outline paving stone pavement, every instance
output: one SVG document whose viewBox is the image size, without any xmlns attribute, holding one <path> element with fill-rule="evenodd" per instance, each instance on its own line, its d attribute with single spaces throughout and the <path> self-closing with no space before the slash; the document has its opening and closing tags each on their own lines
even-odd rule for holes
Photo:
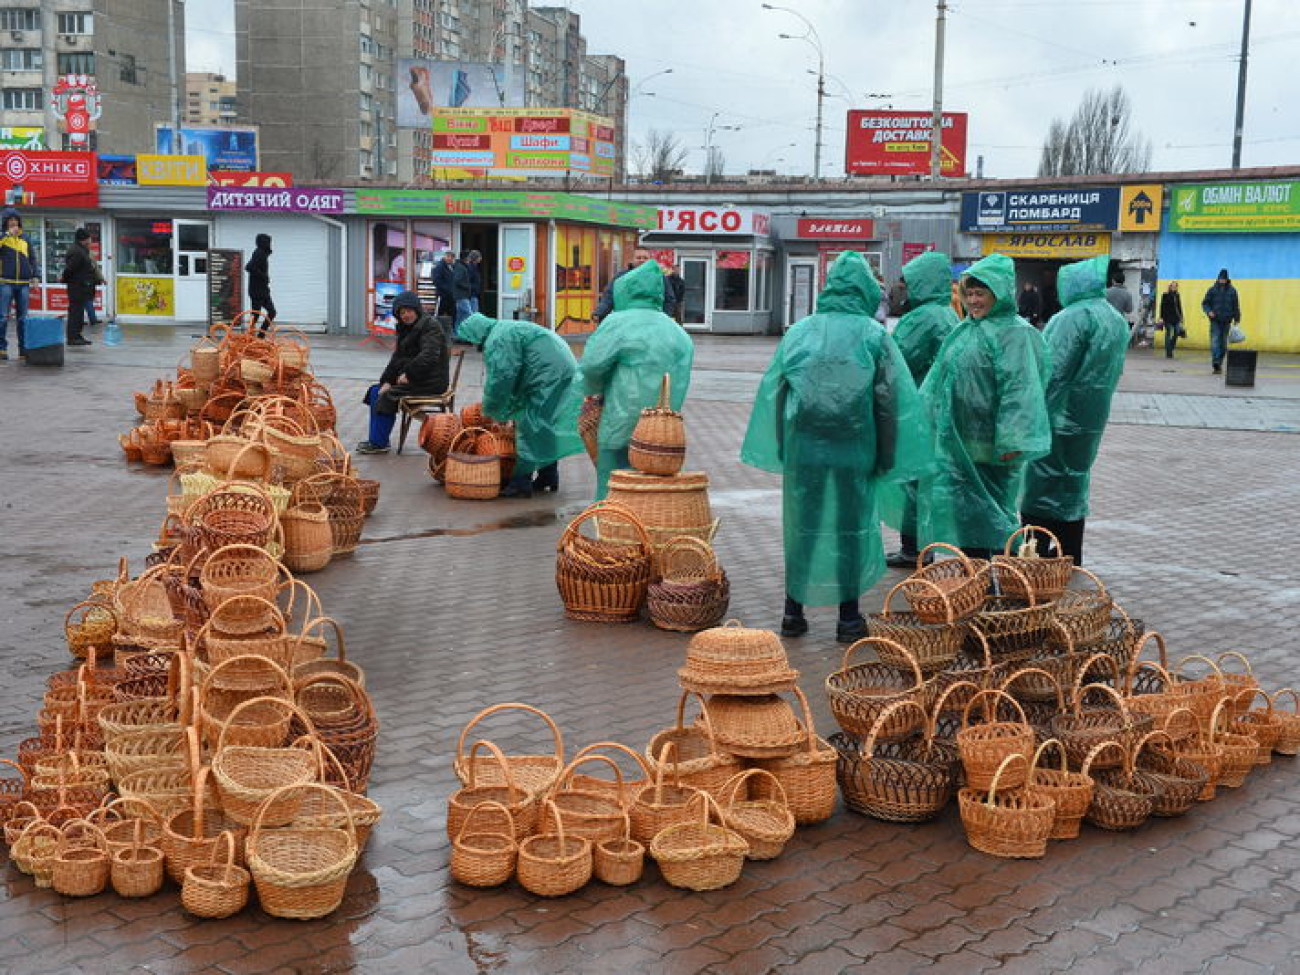
<svg viewBox="0 0 1300 975">
<path fill-rule="evenodd" d="M 560 495 L 490 503 L 449 502 L 425 475 L 423 453 L 359 458 L 360 469 L 383 482 L 383 495 L 357 552 L 308 579 L 346 629 L 348 654 L 364 665 L 383 728 L 370 791 L 386 810 L 336 915 L 316 922 L 275 921 L 254 907 L 229 920 L 200 922 L 183 913 L 174 887 L 137 903 L 108 895 L 77 901 L 38 889 L 10 865 L 0 867 L 0 972 L 802 972 L 1294 972 L 1300 965 L 1300 823 L 1295 759 L 1278 759 L 1182 819 L 1155 821 L 1133 833 L 1111 834 L 1085 826 L 1079 841 L 1053 844 L 1042 861 L 999 861 L 968 848 L 955 810 L 926 826 L 889 826 L 840 809 L 828 823 L 800 830 L 779 860 L 748 864 L 735 886 L 707 894 L 674 890 L 648 868 L 646 880 L 626 889 L 593 884 L 567 899 L 544 900 L 512 886 L 479 892 L 449 882 L 444 817 L 457 736 L 467 720 L 492 703 L 519 699 L 545 709 L 563 730 L 566 751 L 610 737 L 638 748 L 672 721 L 686 639 L 645 625 L 603 626 L 565 621 L 553 583 L 554 546 L 566 519 L 583 508 L 594 482 L 585 458 L 564 462 Z M 1299 439 L 1289 434 L 1146 423 L 1113 425 L 1097 464 L 1086 557 L 1120 603 L 1168 636 L 1171 655 L 1242 649 L 1268 689 L 1296 682 L 1300 574 L 1294 512 L 1300 507 Z M 133 328 L 123 347 L 70 350 L 66 368 L 47 372 L 10 362 L 0 367 L 0 409 L 5 417 L 0 564 L 0 651 L 9 671 L 0 689 L 0 756 L 32 734 L 46 676 L 69 664 L 60 629 L 65 611 L 125 553 L 137 568 L 161 519 L 167 475 L 124 464 L 114 438 L 134 420 L 130 395 L 176 364 L 190 343 L 185 331 Z M 697 392 L 688 404 L 692 467 L 709 470 L 721 526 L 717 546 L 734 586 L 731 614 L 753 625 L 775 625 L 781 598 L 779 479 L 740 466 L 735 456 L 748 414 L 742 391 L 765 366 L 775 340 L 698 337 Z M 339 405 L 344 442 L 363 438 L 362 390 L 377 375 L 384 353 L 351 340 L 326 338 L 313 354 Z M 834 729 L 820 684 L 839 662 L 830 609 L 812 612 L 810 635 L 787 644 L 824 734 Z M 1234 399 L 1197 361 L 1166 375 L 1163 364 L 1133 352 L 1125 394 Z M 1300 400 L 1295 360 L 1278 358 L 1248 398 Z M 518 742 L 544 739 L 533 724 L 501 722 L 491 732 Z M 471 352 L 463 403 L 474 400 L 482 364 Z M 900 575 L 892 572 L 864 601 L 874 607 Z"/>
</svg>

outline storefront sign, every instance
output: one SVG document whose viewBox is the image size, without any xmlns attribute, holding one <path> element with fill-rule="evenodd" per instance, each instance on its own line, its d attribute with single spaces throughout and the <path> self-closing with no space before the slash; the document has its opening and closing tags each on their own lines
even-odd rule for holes
<svg viewBox="0 0 1300 975">
<path fill-rule="evenodd" d="M 1173 187 L 1168 229 L 1175 232 L 1300 232 L 1300 181 L 1269 181 L 1190 185 Z"/>
<path fill-rule="evenodd" d="M 1117 186 L 1074 189 L 1037 189 L 1021 191 L 987 191 L 962 194 L 961 231 L 979 233 L 1096 231 L 1117 229 L 1120 197 L 1120 190 Z"/>
<path fill-rule="evenodd" d="M 657 226 L 656 208 L 562 193 L 494 191 L 454 191 L 358 189 L 354 193 L 357 213 L 411 216 L 467 217 L 512 220 L 567 220 L 649 230 Z"/>
<path fill-rule="evenodd" d="M 45 149 L 44 129 L 39 127 L 2 127 L 0 131 L 0 149 L 16 149 L 40 151 Z"/>
<path fill-rule="evenodd" d="M 875 111 L 849 110 L 848 115 L 846 147 L 846 172 L 851 175 L 914 173 L 927 175 L 930 171 L 933 113 L 923 111 Z M 965 172 L 968 117 L 966 113 L 944 113 L 942 120 L 940 173 L 944 176 L 958 176 Z"/>
<path fill-rule="evenodd" d="M 248 187 L 281 188 L 293 186 L 293 174 L 288 172 L 240 172 L 209 170 L 209 182 L 213 185 L 229 187 Z"/>
<path fill-rule="evenodd" d="M 924 253 L 937 250 L 937 245 L 933 243 L 911 242 L 904 242 L 902 245 L 902 263 L 905 265 L 912 260 Z"/>
<path fill-rule="evenodd" d="M 1147 232 L 1154 233 L 1159 231 L 1163 198 L 1163 188 L 1160 184 L 1127 185 L 1121 188 L 1118 221 L 1118 227 L 1123 232 Z"/>
<path fill-rule="evenodd" d="M 141 185 L 204 186 L 208 184 L 205 157 L 190 155 L 174 155 L 138 154 L 136 158 L 137 164 L 137 182 Z"/>
<path fill-rule="evenodd" d="M 658 211 L 658 230 L 665 233 L 685 235 L 742 236 L 767 236 L 770 232 L 770 213 L 742 207 L 661 207 Z"/>
<path fill-rule="evenodd" d="M 1110 254 L 1110 234 L 1089 232 L 1081 233 L 995 234 L 985 235 L 982 239 L 982 254 L 999 253 L 1014 258 L 1080 259 Z"/>
<path fill-rule="evenodd" d="M 117 314 L 133 316 L 175 317 L 174 280 L 169 277 L 143 277 L 119 274 L 116 280 Z"/>
<path fill-rule="evenodd" d="M 98 183 L 112 185 L 136 185 L 136 160 L 134 155 L 99 155 L 97 162 Z"/>
<path fill-rule="evenodd" d="M 208 210 L 224 211 L 298 212 L 340 214 L 344 212 L 344 194 L 342 190 L 307 188 L 232 188 L 208 186 Z"/>
<path fill-rule="evenodd" d="M 875 237 L 874 221 L 868 218 L 817 217 L 797 219 L 796 238 L 812 239 L 869 240 Z"/>
<path fill-rule="evenodd" d="M 0 186 L 6 198 L 24 206 L 93 208 L 99 205 L 96 155 L 86 152 L 27 151 L 1 151 L 0 156 Z"/>
<path fill-rule="evenodd" d="M 613 130 L 606 119 L 592 114 L 563 108 L 431 108 L 434 147 L 429 162 L 434 175 L 444 178 L 466 178 L 485 175 L 506 176 L 550 175 L 566 172 L 613 176 L 614 166 Z"/>
<path fill-rule="evenodd" d="M 209 168 L 230 171 L 252 172 L 258 170 L 258 129 L 252 128 L 186 126 L 174 133 L 170 125 L 158 124 L 155 129 L 155 149 L 160 154 L 201 156 Z"/>
<path fill-rule="evenodd" d="M 208 256 L 209 326 L 221 321 L 231 322 L 243 309 L 243 252 L 237 249 L 209 249 Z"/>
</svg>

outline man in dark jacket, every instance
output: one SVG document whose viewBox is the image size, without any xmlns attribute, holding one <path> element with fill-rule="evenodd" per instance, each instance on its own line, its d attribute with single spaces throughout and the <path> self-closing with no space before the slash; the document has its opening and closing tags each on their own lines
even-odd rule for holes
<svg viewBox="0 0 1300 975">
<path fill-rule="evenodd" d="M 446 249 L 433 269 L 432 280 L 437 293 L 439 303 L 437 314 L 439 318 L 446 318 L 450 326 L 456 318 L 458 299 L 469 297 L 470 291 L 469 273 L 464 263 L 457 260 L 454 252 Z"/>
<path fill-rule="evenodd" d="M 624 270 L 614 276 L 599 297 L 593 312 L 593 321 L 598 323 L 608 316 L 614 309 L 614 285 L 623 275 L 648 261 L 653 260 L 653 255 L 647 249 L 637 248 L 634 252 L 633 259 Z M 664 291 L 662 312 L 679 321 L 678 315 L 679 305 L 685 302 L 685 283 L 675 271 L 670 275 L 665 273 L 663 283 Z M 676 283 L 669 279 L 675 276 L 681 283 L 679 298 Z"/>
<path fill-rule="evenodd" d="M 442 324 L 425 312 L 415 292 L 405 291 L 395 297 L 392 308 L 397 321 L 397 345 L 378 383 L 368 389 L 363 402 L 370 407 L 369 438 L 357 445 L 357 452 L 365 454 L 387 453 L 401 398 L 409 396 L 429 396 L 444 392 L 449 384 L 449 337 Z"/>
<path fill-rule="evenodd" d="M 10 305 L 14 306 L 20 357 L 25 355 L 25 334 L 30 284 L 39 283 L 40 272 L 36 256 L 36 248 L 23 232 L 22 218 L 15 209 L 9 208 L 0 213 L 0 308 L 0 360 L 7 359 L 7 321 Z"/>
<path fill-rule="evenodd" d="M 86 306 L 93 301 L 98 275 L 86 242 L 90 239 L 90 233 L 82 226 L 75 231 L 73 243 L 66 252 L 61 280 L 67 288 L 68 310 L 66 324 L 66 343 L 70 346 L 87 346 L 92 342 L 83 335 Z"/>
<path fill-rule="evenodd" d="M 1226 354 L 1228 333 L 1231 326 L 1241 320 L 1238 294 L 1230 279 L 1228 269 L 1222 268 L 1219 273 L 1215 283 L 1206 291 L 1201 307 L 1208 317 L 1210 329 L 1210 345 L 1212 368 L 1213 374 L 1220 374 L 1223 360 Z"/>
<path fill-rule="evenodd" d="M 259 334 L 264 334 L 267 326 L 275 321 L 277 312 L 270 293 L 269 258 L 272 253 L 272 237 L 266 234 L 258 234 L 255 238 L 255 250 L 245 266 L 245 270 L 248 276 L 248 294 L 251 307 L 254 311 L 261 311 L 264 316 L 260 323 Z"/>
<path fill-rule="evenodd" d="M 1017 314 L 1036 328 L 1041 328 L 1043 323 L 1043 302 L 1042 297 L 1036 286 L 1027 280 L 1023 285 L 1017 301 Z"/>
</svg>

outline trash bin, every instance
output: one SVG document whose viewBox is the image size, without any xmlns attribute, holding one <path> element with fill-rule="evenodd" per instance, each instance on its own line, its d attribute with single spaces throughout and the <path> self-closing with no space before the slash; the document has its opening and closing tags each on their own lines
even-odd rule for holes
<svg viewBox="0 0 1300 975">
<path fill-rule="evenodd" d="M 27 356 L 26 361 L 28 365 L 62 366 L 64 362 L 64 338 L 65 326 L 62 318 L 29 316 L 26 323 L 24 340 Z"/>
<path fill-rule="evenodd" d="M 1226 357 L 1225 385 L 1237 387 L 1254 387 L 1255 379 L 1257 360 L 1257 352 L 1253 350 L 1246 350 L 1228 349 Z"/>
</svg>

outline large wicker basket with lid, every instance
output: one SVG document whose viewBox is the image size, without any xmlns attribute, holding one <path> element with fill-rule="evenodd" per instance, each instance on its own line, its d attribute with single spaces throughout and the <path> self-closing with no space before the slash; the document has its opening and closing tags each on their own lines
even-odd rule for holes
<svg viewBox="0 0 1300 975">
<path fill-rule="evenodd" d="M 678 672 L 682 688 L 704 694 L 765 695 L 790 690 L 798 679 L 798 672 L 790 667 L 785 649 L 778 636 L 771 631 L 744 627 L 734 618 L 724 625 L 697 633 L 688 644 L 686 664 Z"/>
</svg>

